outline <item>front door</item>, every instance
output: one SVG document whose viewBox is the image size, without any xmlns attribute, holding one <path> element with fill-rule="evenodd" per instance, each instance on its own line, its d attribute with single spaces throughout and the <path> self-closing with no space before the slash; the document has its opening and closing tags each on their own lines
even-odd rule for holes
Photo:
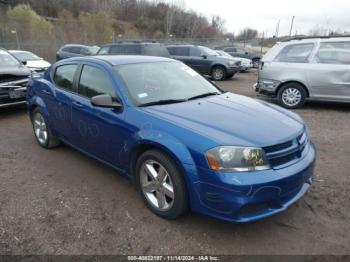
<svg viewBox="0 0 350 262">
<path fill-rule="evenodd" d="M 118 110 L 111 108 L 106 108 L 96 107 L 92 105 L 90 99 L 94 96 L 102 94 L 109 94 L 113 97 L 117 98 L 117 91 L 111 78 L 106 70 L 90 65 L 83 65 L 79 81 L 77 87 L 77 92 L 72 97 L 72 127 L 74 134 L 74 142 L 76 146 L 89 154 L 94 156 L 113 165 L 119 166 L 119 157 L 120 153 L 123 148 L 123 142 L 126 138 L 127 134 L 124 123 L 125 110 Z"/>
</svg>

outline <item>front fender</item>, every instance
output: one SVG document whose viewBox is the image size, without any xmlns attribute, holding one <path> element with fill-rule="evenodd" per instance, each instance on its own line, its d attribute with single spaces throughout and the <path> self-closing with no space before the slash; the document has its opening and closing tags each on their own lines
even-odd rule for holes
<svg viewBox="0 0 350 262">
<path fill-rule="evenodd" d="M 42 98 L 38 96 L 34 96 L 27 99 L 28 105 L 28 111 L 31 116 L 32 109 L 38 107 L 39 107 L 46 118 L 47 119 L 49 119 L 49 114 L 48 109 L 46 104 Z"/>
<path fill-rule="evenodd" d="M 126 165 L 132 159 L 134 154 L 141 148 L 155 148 L 161 150 L 167 154 L 176 161 L 176 163 L 183 173 L 187 183 L 191 183 L 198 180 L 198 176 L 196 166 L 193 158 L 188 148 L 179 140 L 175 137 L 163 131 L 155 129 L 150 125 L 146 125 L 133 135 L 133 139 L 125 145 L 120 155 L 123 159 L 119 160 Z"/>
</svg>

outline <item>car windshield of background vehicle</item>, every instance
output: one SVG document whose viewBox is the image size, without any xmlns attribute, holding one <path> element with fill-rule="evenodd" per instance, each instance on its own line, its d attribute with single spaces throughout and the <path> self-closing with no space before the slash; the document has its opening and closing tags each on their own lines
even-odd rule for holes
<svg viewBox="0 0 350 262">
<path fill-rule="evenodd" d="M 318 63 L 327 64 L 344 64 L 349 65 L 350 63 L 350 42 L 325 42 L 320 44 L 320 47 L 315 57 L 314 62 Z"/>
<path fill-rule="evenodd" d="M 88 47 L 88 49 L 90 53 L 90 54 L 94 55 L 97 54 L 98 50 L 99 52 L 99 47 L 95 46 L 91 46 L 93 47 Z"/>
<path fill-rule="evenodd" d="M 314 47 L 314 43 L 309 43 L 305 44 L 296 44 L 288 45 L 282 49 L 275 59 L 276 62 L 280 62 L 299 63 L 306 63 L 308 62 L 308 58 L 310 55 Z"/>
<path fill-rule="evenodd" d="M 209 48 L 203 46 L 199 46 L 199 47 L 204 55 L 213 56 L 217 56 L 217 53 L 213 50 Z"/>
<path fill-rule="evenodd" d="M 195 71 L 189 67 L 179 62 L 162 62 L 160 63 L 148 63 L 124 65 L 115 67 L 115 71 L 123 83 L 135 105 L 138 106 L 164 100 L 184 100 L 197 96 L 210 93 L 222 93 L 217 88 Z"/>
<path fill-rule="evenodd" d="M 21 65 L 20 64 L 20 62 L 18 60 L 8 53 L 6 51 L 0 50 L 0 67 L 15 66 Z"/>
<path fill-rule="evenodd" d="M 41 58 L 30 52 L 14 52 L 13 55 L 18 59 L 21 61 L 27 61 L 40 60 Z"/>
</svg>

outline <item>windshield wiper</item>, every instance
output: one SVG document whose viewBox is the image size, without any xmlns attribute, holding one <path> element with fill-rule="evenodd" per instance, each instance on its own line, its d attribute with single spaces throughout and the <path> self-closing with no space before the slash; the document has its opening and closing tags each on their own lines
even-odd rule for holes
<svg viewBox="0 0 350 262">
<path fill-rule="evenodd" d="M 215 95 L 219 95 L 221 93 L 215 92 L 208 92 L 210 93 L 206 93 L 192 97 L 187 100 L 194 100 L 199 98 L 203 98 L 209 96 Z"/>
<path fill-rule="evenodd" d="M 178 103 L 188 101 L 185 99 L 168 99 L 164 100 L 161 100 L 145 103 L 138 106 L 141 107 L 156 105 L 163 105 L 167 104 Z"/>
</svg>

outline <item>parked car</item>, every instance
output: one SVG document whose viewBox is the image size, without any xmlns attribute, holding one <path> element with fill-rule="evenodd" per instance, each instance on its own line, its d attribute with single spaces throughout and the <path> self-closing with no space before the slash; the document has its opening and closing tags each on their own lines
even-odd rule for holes
<svg viewBox="0 0 350 262">
<path fill-rule="evenodd" d="M 23 104 L 25 104 L 26 88 L 30 74 L 31 74 L 30 70 L 26 67 L 6 50 L 0 48 L 0 108 L 5 107 Z"/>
<path fill-rule="evenodd" d="M 33 53 L 28 51 L 18 50 L 9 50 L 9 52 L 24 64 L 25 64 L 27 68 L 34 72 L 42 72 L 46 70 L 51 64 L 40 57 Z"/>
<path fill-rule="evenodd" d="M 235 62 L 236 61 L 240 61 L 241 65 L 241 71 L 239 72 L 244 72 L 252 68 L 253 68 L 253 63 L 251 59 L 244 58 L 238 57 L 234 57 Z M 221 50 L 215 50 L 218 54 L 220 56 L 226 57 L 227 58 L 231 58 L 232 60 L 232 56 L 226 52 Z"/>
<path fill-rule="evenodd" d="M 96 53 L 99 55 L 140 55 L 153 56 L 166 57 L 170 57 L 169 53 L 165 46 L 164 45 L 159 43 L 143 42 L 119 42 L 117 43 L 109 44 L 101 47 L 99 51 Z"/>
<path fill-rule="evenodd" d="M 241 66 L 240 62 L 233 59 L 220 56 L 213 50 L 209 48 L 203 46 L 189 45 L 168 45 L 167 48 L 172 58 L 179 60 L 186 64 L 198 72 L 204 75 L 209 75 L 213 80 L 217 81 L 221 81 L 232 77 L 241 70 Z"/>
<path fill-rule="evenodd" d="M 57 61 L 68 58 L 74 57 L 89 56 L 94 55 L 98 52 L 99 48 L 98 46 L 88 46 L 76 44 L 68 44 L 63 46 L 57 51 L 56 55 L 56 59 Z"/>
<path fill-rule="evenodd" d="M 260 62 L 261 56 L 258 54 L 250 52 L 244 48 L 233 46 L 230 47 L 226 46 L 224 47 L 217 47 L 218 49 L 216 50 L 222 50 L 230 54 L 231 56 L 235 57 L 239 57 L 251 59 L 253 62 L 253 64 L 254 68 L 258 68 Z"/>
<path fill-rule="evenodd" d="M 272 97 L 276 97 L 280 105 L 287 108 L 297 108 L 303 106 L 307 99 L 312 100 L 316 100 L 340 102 L 350 102 L 350 37 L 328 37 L 324 38 L 311 38 L 291 40 L 279 43 L 269 50 L 263 58 L 259 73 L 258 83 L 254 86 L 257 92 Z"/>
<path fill-rule="evenodd" d="M 27 100 L 29 113 L 36 139 L 40 146 L 48 149 L 57 146 L 62 142 L 114 168 L 131 179 L 137 187 L 141 196 L 150 210 L 163 218 L 174 219 L 190 210 L 229 221 L 244 222 L 260 219 L 281 212 L 304 195 L 312 180 L 315 157 L 315 150 L 302 119 L 296 114 L 272 104 L 250 98 L 221 91 L 194 70 L 178 61 L 166 58 L 143 56 L 98 56 L 62 60 L 45 72 L 43 78 L 32 78 L 29 83 Z"/>
</svg>

